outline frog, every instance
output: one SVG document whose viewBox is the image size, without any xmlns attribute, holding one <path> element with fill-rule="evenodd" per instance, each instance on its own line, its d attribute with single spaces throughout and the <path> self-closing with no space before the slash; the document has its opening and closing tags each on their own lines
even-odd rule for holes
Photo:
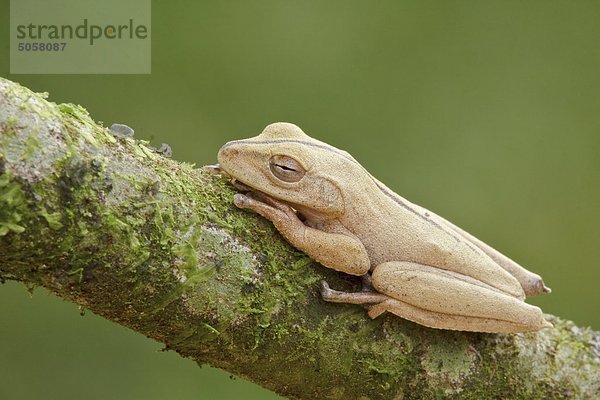
<svg viewBox="0 0 600 400">
<path fill-rule="evenodd" d="M 540 276 L 524 268 L 511 259 L 442 217 L 403 198 L 374 177 L 347 152 L 311 137 L 296 125 L 284 122 L 269 124 L 258 136 L 228 142 L 220 148 L 214 170 L 226 175 L 238 190 L 232 201 L 238 208 L 252 211 L 271 221 L 279 233 L 294 247 L 325 267 L 347 274 L 361 277 L 363 290 L 355 292 L 335 290 L 324 279 L 320 284 L 320 295 L 325 302 L 358 304 L 366 308 L 368 316 L 373 319 L 388 313 L 430 328 L 491 333 L 509 333 L 530 332 L 552 327 L 540 308 L 525 302 L 525 297 L 551 291 Z"/>
</svg>

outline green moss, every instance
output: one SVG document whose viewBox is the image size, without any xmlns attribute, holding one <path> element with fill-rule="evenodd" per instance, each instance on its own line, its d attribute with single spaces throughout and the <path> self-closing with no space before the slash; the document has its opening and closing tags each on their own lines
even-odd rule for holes
<svg viewBox="0 0 600 400">
<path fill-rule="evenodd" d="M 182 331 L 177 335 L 173 337 L 170 341 L 170 345 L 175 346 L 180 346 L 185 347 L 187 343 L 192 343 L 196 344 L 215 339 L 220 333 L 218 330 L 209 324 L 205 323 L 201 323 L 200 325 L 194 326 Z"/>
<path fill-rule="evenodd" d="M 182 243 L 175 245 L 173 249 L 174 254 L 178 256 L 182 259 L 182 263 L 178 266 L 185 274 L 187 279 L 192 279 L 195 275 L 208 276 L 208 268 L 198 265 L 198 256 L 196 247 L 201 234 L 201 230 L 197 228 L 195 223 L 189 226 L 187 236 Z"/>
<path fill-rule="evenodd" d="M 85 129 L 82 129 L 80 132 L 81 136 L 87 141 L 91 144 L 98 146 L 98 143 L 94 137 L 90 132 Z"/>
<path fill-rule="evenodd" d="M 6 119 L 6 127 L 11 128 L 16 128 L 17 124 L 18 121 L 16 117 L 12 116 L 11 116 Z M 4 130 L 3 133 L 6 133 Z M 14 130 L 13 131 L 14 133 Z"/>
<path fill-rule="evenodd" d="M 71 139 L 83 138 L 86 142 L 96 147 L 101 143 L 96 138 L 96 136 L 102 139 L 102 143 L 109 142 L 111 140 L 106 138 L 106 134 L 91 118 L 87 110 L 81 106 L 69 103 L 67 104 L 58 104 L 57 109 L 62 113 L 68 115 L 73 118 L 69 118 L 64 119 L 65 125 L 68 129 L 69 128 Z"/>
<path fill-rule="evenodd" d="M 63 225 L 60 220 L 61 220 L 62 216 L 60 212 L 48 213 L 48 212 L 45 207 L 41 207 L 39 214 L 41 216 L 45 219 L 51 229 L 56 230 L 60 230 L 63 226 Z"/>
<path fill-rule="evenodd" d="M 155 153 L 145 145 L 143 144 L 138 144 L 138 146 L 147 158 L 154 159 L 158 158 L 158 155 Z"/>
<path fill-rule="evenodd" d="M 11 232 L 19 234 L 25 231 L 25 227 L 21 223 L 23 216 L 27 210 L 27 206 L 24 193 L 19 183 L 15 181 L 9 172 L 5 172 L 0 177 L 0 236 L 5 236 Z"/>
<path fill-rule="evenodd" d="M 25 143 L 25 149 L 23 154 L 22 157 L 24 160 L 28 160 L 37 150 L 41 148 L 41 144 L 36 134 L 30 134 L 27 139 Z"/>
<path fill-rule="evenodd" d="M 476 354 L 473 350 L 470 343 L 468 334 L 461 332 L 448 332 L 441 331 L 432 333 L 425 345 L 424 352 L 421 358 L 421 365 L 429 379 L 429 385 L 433 390 L 446 395 L 455 393 L 462 388 L 464 380 L 475 370 Z"/>
<path fill-rule="evenodd" d="M 57 106 L 59 111 L 62 113 L 67 114 L 75 118 L 83 121 L 89 119 L 89 115 L 88 111 L 84 108 L 82 106 L 70 103 L 62 103 Z"/>
<path fill-rule="evenodd" d="M 0 163 L 7 158 L 7 151 L 9 144 L 14 139 L 12 139 L 16 134 L 17 130 L 16 129 L 16 118 L 10 117 L 14 123 L 4 123 L 0 122 Z"/>
</svg>

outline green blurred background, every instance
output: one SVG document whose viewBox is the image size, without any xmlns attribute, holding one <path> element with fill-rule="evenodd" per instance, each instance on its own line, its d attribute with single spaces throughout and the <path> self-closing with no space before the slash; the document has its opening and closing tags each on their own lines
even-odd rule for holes
<svg viewBox="0 0 600 400">
<path fill-rule="evenodd" d="M 38 91 L 49 91 L 51 101 L 80 103 L 99 121 L 126 123 L 135 129 L 137 137 L 171 144 L 175 160 L 214 164 L 219 146 L 230 139 L 253 136 L 273 120 L 298 123 L 311 135 L 351 152 L 366 168 L 401 195 L 448 218 L 541 275 L 555 292 L 530 300 L 548 312 L 600 330 L 599 250 L 600 190 L 600 2 L 594 1 L 194 1 L 152 2 L 152 75 L 9 75 L 8 50 L 8 0 L 0 0 L 0 74 Z M 162 345 L 89 313 L 80 318 L 77 307 L 36 289 L 32 298 L 23 285 L 10 283 L 0 286 L 0 399 L 146 399 L 274 399 L 276 395 L 210 367 L 198 368 L 192 361 L 160 351 Z"/>
</svg>

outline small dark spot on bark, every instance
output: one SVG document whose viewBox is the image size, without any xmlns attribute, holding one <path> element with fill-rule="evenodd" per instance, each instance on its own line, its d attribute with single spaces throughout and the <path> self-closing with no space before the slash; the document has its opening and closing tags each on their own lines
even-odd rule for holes
<svg viewBox="0 0 600 400">
<path fill-rule="evenodd" d="M 64 167 L 60 176 L 59 176 L 56 184 L 61 201 L 68 204 L 73 201 L 73 193 L 86 184 L 88 176 L 95 177 L 99 176 L 103 169 L 103 164 L 101 160 L 96 159 L 89 161 L 89 164 L 84 161 L 78 160 L 70 160 Z M 112 190 L 112 177 L 105 177 L 103 184 L 99 184 L 96 180 L 91 182 L 92 188 L 97 192 L 105 189 Z"/>
<path fill-rule="evenodd" d="M 116 123 L 111 125 L 110 130 L 111 134 L 118 137 L 133 137 L 134 135 L 134 130 L 130 127 L 124 124 L 120 124 Z"/>
<path fill-rule="evenodd" d="M 361 327 L 361 323 L 360 325 L 358 322 L 354 322 L 356 323 L 353 323 L 348 327 L 350 331 L 355 333 L 359 331 Z"/>
<path fill-rule="evenodd" d="M 72 201 L 73 194 L 72 192 L 74 188 L 82 185 L 84 181 L 84 178 L 87 172 L 85 169 L 85 164 L 81 162 L 71 162 L 65 166 L 57 182 L 57 186 L 60 197 L 63 202 L 68 203 Z"/>
<path fill-rule="evenodd" d="M 268 255 L 263 253 L 264 254 L 260 254 L 257 258 L 260 264 L 263 265 L 267 264 L 269 257 L 268 259 Z"/>
<path fill-rule="evenodd" d="M 244 294 L 248 294 L 252 293 L 256 291 L 256 285 L 252 283 L 247 283 L 242 286 L 241 291 Z"/>
<path fill-rule="evenodd" d="M 104 200 L 107 193 L 110 193 L 113 189 L 113 178 L 111 174 L 106 170 L 101 182 L 94 182 L 91 187 L 98 192 L 98 196 L 99 200 Z"/>
<path fill-rule="evenodd" d="M 85 281 L 89 281 L 96 280 L 95 271 L 101 265 L 98 263 L 93 263 L 91 264 L 86 266 L 83 271 L 83 277 Z"/>
<path fill-rule="evenodd" d="M 152 197 L 153 197 L 159 194 L 161 190 L 161 182 L 160 180 L 156 180 L 154 181 L 149 183 L 145 188 L 145 193 Z"/>
<path fill-rule="evenodd" d="M 172 155 L 172 151 L 171 147 L 167 144 L 165 143 L 161 143 L 161 145 L 156 149 L 156 153 L 157 153 L 165 157 L 170 158 Z"/>
<path fill-rule="evenodd" d="M 101 171 L 102 167 L 103 164 L 101 160 L 95 158 L 90 162 L 91 170 L 92 171 L 96 173 L 98 173 Z"/>
</svg>

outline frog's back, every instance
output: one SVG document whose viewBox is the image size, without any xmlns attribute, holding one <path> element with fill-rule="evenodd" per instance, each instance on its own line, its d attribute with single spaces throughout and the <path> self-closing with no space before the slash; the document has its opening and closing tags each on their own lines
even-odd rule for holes
<svg viewBox="0 0 600 400">
<path fill-rule="evenodd" d="M 373 267 L 385 261 L 405 261 L 417 263 L 454 272 L 476 279 L 509 294 L 522 299 L 524 295 L 523 289 L 517 280 L 468 239 L 446 224 L 443 219 L 430 212 L 415 205 L 398 195 L 376 179 L 348 153 L 333 146 L 310 137 L 296 127 L 288 124 L 274 124 L 265 129 L 257 138 L 257 143 L 267 143 L 272 146 L 285 145 L 287 151 L 294 147 L 298 148 L 298 154 L 312 165 L 308 170 L 319 171 L 321 182 L 331 182 L 338 191 L 323 190 L 323 197 L 331 196 L 329 203 L 342 198 L 343 209 L 340 221 L 344 228 L 359 237 L 366 249 Z M 338 229 L 332 226 L 328 229 Z"/>
<path fill-rule="evenodd" d="M 379 222 L 376 227 L 370 227 L 366 224 L 358 224 L 355 232 L 363 242 L 374 266 L 386 261 L 408 261 L 459 273 L 481 281 L 518 298 L 524 298 L 523 289 L 517 280 L 474 244 L 445 224 L 441 223 L 442 219 L 434 213 L 413 204 L 392 191 L 376 179 L 372 178 L 378 191 L 371 199 L 369 212 L 376 214 L 373 219 Z"/>
</svg>

